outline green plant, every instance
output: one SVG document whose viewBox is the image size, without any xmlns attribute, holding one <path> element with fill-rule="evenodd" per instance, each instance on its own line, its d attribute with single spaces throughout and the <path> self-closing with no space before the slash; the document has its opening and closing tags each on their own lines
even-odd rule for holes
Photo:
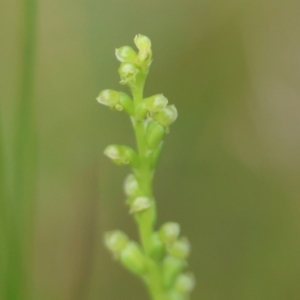
<svg viewBox="0 0 300 300">
<path fill-rule="evenodd" d="M 37 21 L 37 0 L 21 0 L 19 4 L 20 21 L 18 31 L 19 40 L 16 91 L 15 110 L 13 118 L 13 141 L 11 146 L 5 138 L 4 126 L 1 114 L 0 121 L 0 299 L 7 300 L 25 300 L 32 299 L 31 292 L 32 260 L 34 231 L 36 169 L 37 159 L 36 150 L 37 138 L 35 125 L 34 100 L 35 61 Z"/>
<path fill-rule="evenodd" d="M 162 93 L 144 99 L 143 92 L 144 86 L 152 60 L 151 40 L 147 37 L 142 35 L 137 35 L 134 40 L 138 53 L 129 46 L 124 46 L 116 50 L 116 57 L 121 63 L 118 71 L 121 78 L 121 84 L 126 85 L 130 88 L 133 99 L 125 93 L 112 90 L 105 90 L 100 93 L 97 99 L 99 103 L 103 104 L 117 111 L 125 111 L 130 117 L 135 133 L 137 145 L 137 152 L 128 146 L 118 145 L 109 145 L 104 152 L 112 161 L 119 165 L 129 165 L 132 169 L 132 173 L 125 179 L 124 188 L 130 212 L 133 216 L 138 226 L 141 244 L 130 240 L 123 232 L 117 230 L 106 233 L 105 240 L 106 245 L 116 258 L 130 271 L 140 277 L 147 287 L 153 300 L 187 300 L 194 285 L 194 277 L 189 273 L 183 273 L 190 250 L 190 245 L 186 238 L 180 237 L 180 225 L 173 222 L 164 223 L 159 230 L 155 231 L 156 215 L 156 205 L 152 189 L 153 176 L 162 147 L 162 140 L 165 134 L 169 132 L 169 126 L 177 119 L 177 110 L 174 105 L 168 105 L 168 100 Z"/>
</svg>

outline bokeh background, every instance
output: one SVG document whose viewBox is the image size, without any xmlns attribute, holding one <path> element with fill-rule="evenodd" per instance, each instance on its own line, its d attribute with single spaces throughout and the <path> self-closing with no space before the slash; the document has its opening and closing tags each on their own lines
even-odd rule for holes
<svg viewBox="0 0 300 300">
<path fill-rule="evenodd" d="M 114 57 L 114 48 L 124 45 L 133 45 L 133 36 L 138 33 L 148 35 L 153 42 L 154 60 L 145 90 L 146 96 L 162 92 L 179 109 L 179 117 L 167 137 L 155 181 L 155 194 L 158 201 L 159 225 L 166 221 L 178 221 L 193 245 L 190 265 L 198 282 L 191 299 L 222 300 L 300 300 L 300 106 L 300 2 L 296 0 L 209 0 L 155 0 L 149 1 L 127 0 L 57 0 L 47 1 L 39 0 L 38 4 L 33 93 L 31 112 L 36 151 L 26 163 L 26 168 L 35 175 L 30 196 L 34 209 L 24 213 L 32 235 L 32 250 L 25 260 L 31 270 L 28 280 L 29 300 L 92 300 L 147 299 L 147 295 L 141 283 L 119 266 L 104 248 L 102 238 L 105 231 L 117 228 L 123 229 L 133 238 L 137 238 L 136 227 L 127 211 L 121 186 L 128 169 L 115 167 L 102 154 L 104 147 L 111 143 L 134 144 L 133 134 L 126 114 L 113 112 L 95 102 L 95 97 L 104 88 L 121 89 L 117 72 L 118 63 Z M 12 177 L 14 160 L 11 150 L 15 124 L 17 120 L 18 77 L 22 66 L 19 45 L 24 9 L 17 0 L 0 0 L 0 75 L 1 121 L 7 170 L 6 177 Z"/>
</svg>

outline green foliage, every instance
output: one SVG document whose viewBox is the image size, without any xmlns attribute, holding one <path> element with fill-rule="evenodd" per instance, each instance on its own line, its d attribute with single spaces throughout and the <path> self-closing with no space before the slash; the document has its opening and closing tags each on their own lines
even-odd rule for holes
<svg viewBox="0 0 300 300">
<path fill-rule="evenodd" d="M 116 50 L 116 57 L 121 63 L 118 71 L 121 78 L 120 83 L 130 87 L 133 99 L 124 93 L 111 90 L 103 90 L 97 98 L 98 102 L 109 107 L 114 110 L 124 111 L 130 116 L 136 137 L 137 147 L 137 152 L 127 146 L 119 145 L 110 145 L 104 150 L 105 155 L 118 165 L 129 165 L 132 169 L 132 173 L 125 178 L 124 188 L 130 212 L 136 221 L 140 234 L 141 246 L 136 242 L 129 240 L 125 234 L 118 230 L 107 233 L 105 237 L 106 246 L 112 253 L 127 269 L 141 278 L 148 288 L 153 300 L 183 300 L 188 299 L 195 283 L 193 275 L 182 273 L 187 264 L 186 260 L 190 252 L 190 245 L 187 239 L 180 236 L 180 227 L 177 223 L 171 222 L 166 223 L 157 231 L 155 227 L 157 214 L 155 200 L 153 195 L 152 184 L 154 173 L 159 155 L 161 151 L 163 137 L 169 131 L 169 127 L 176 119 L 178 114 L 175 105 L 168 105 L 168 100 L 163 94 L 157 94 L 150 97 L 144 98 L 143 93 L 144 86 L 152 60 L 151 40 L 147 37 L 142 35 L 137 35 L 134 40 L 138 50 L 138 54 L 130 46 L 124 46 Z"/>
</svg>

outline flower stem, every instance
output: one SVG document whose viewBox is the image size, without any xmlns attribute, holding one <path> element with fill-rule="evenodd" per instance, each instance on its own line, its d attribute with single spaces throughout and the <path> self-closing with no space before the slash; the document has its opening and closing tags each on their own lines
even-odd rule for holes
<svg viewBox="0 0 300 300">
<path fill-rule="evenodd" d="M 139 51 L 137 54 L 130 46 L 124 46 L 116 50 L 116 55 L 121 64 L 118 70 L 121 78 L 121 83 L 130 87 L 133 99 L 124 93 L 111 90 L 103 90 L 97 98 L 98 102 L 109 107 L 114 110 L 121 111 L 123 110 L 130 116 L 135 134 L 137 147 L 136 151 L 127 146 L 121 145 L 109 145 L 104 152 L 112 161 L 119 165 L 130 165 L 133 172 L 126 177 L 124 185 L 124 190 L 127 197 L 126 201 L 137 224 L 140 238 L 140 245 L 134 241 L 130 241 L 126 234 L 119 230 L 108 232 L 105 237 L 106 246 L 121 262 L 131 272 L 139 276 L 146 285 L 152 300 L 186 300 L 194 285 L 194 281 L 191 275 L 182 273 L 190 250 L 190 246 L 187 239 L 180 236 L 180 227 L 178 223 L 168 222 L 161 226 L 160 230 L 155 230 L 157 215 L 156 205 L 152 188 L 154 172 L 162 147 L 164 135 L 169 131 L 169 127 L 176 119 L 178 114 L 175 105 L 168 105 L 168 99 L 162 94 L 157 94 L 147 98 L 142 97 L 145 83 L 152 60 L 151 40 L 143 35 L 137 35 L 134 40 Z"/>
<path fill-rule="evenodd" d="M 146 131 L 146 127 L 143 119 L 142 121 L 135 115 L 133 122 L 137 145 L 140 165 L 136 171 L 140 189 L 142 194 L 153 199 L 153 206 L 146 212 L 151 214 L 153 220 L 149 220 L 146 218 L 141 217 L 137 222 L 140 236 L 145 255 L 147 256 L 149 274 L 147 283 L 151 296 L 153 300 L 168 300 L 165 296 L 160 278 L 160 270 L 156 261 L 149 256 L 151 249 L 151 238 L 154 233 L 154 225 L 157 215 L 156 208 L 156 204 L 153 197 L 152 180 L 153 182 L 153 173 L 147 153 Z M 133 97 L 135 108 L 143 101 L 143 92 L 146 75 L 141 78 L 141 80 L 137 82 L 136 88 L 132 90 Z"/>
</svg>

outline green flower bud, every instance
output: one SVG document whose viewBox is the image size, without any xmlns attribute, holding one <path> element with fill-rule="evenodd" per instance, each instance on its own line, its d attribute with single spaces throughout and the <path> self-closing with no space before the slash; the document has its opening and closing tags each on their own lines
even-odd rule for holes
<svg viewBox="0 0 300 300">
<path fill-rule="evenodd" d="M 129 62 L 134 63 L 137 56 L 137 54 L 134 50 L 134 49 L 128 46 L 123 46 L 115 50 L 115 52 L 117 59 L 121 62 Z"/>
<path fill-rule="evenodd" d="M 188 274 L 180 274 L 177 278 L 174 285 L 175 290 L 179 293 L 184 295 L 188 294 L 194 289 L 195 285 L 195 280 L 194 276 L 190 273 L 186 273 Z"/>
<path fill-rule="evenodd" d="M 108 89 L 100 92 L 99 96 L 97 97 L 97 101 L 101 104 L 105 105 L 111 108 L 115 108 L 119 103 L 119 97 L 120 99 L 119 92 L 112 90 L 108 90 Z"/>
<path fill-rule="evenodd" d="M 121 79 L 120 83 L 124 85 L 127 84 L 130 86 L 135 84 L 136 82 L 136 77 L 139 72 L 138 68 L 132 63 L 126 62 L 123 63 L 122 62 L 118 70 L 118 71 L 120 75 Z"/>
<path fill-rule="evenodd" d="M 177 119 L 178 115 L 178 113 L 176 107 L 173 105 L 168 105 L 162 110 L 157 113 L 154 117 L 161 125 L 166 127 L 170 125 Z"/>
<path fill-rule="evenodd" d="M 139 193 L 139 186 L 138 182 L 136 178 L 133 174 L 129 174 L 126 178 L 124 184 L 124 190 L 126 195 L 129 196 L 133 196 Z"/>
<path fill-rule="evenodd" d="M 168 249 L 168 251 L 170 255 L 179 259 L 186 259 L 190 253 L 190 244 L 186 238 L 181 238 L 173 243 Z"/>
<path fill-rule="evenodd" d="M 147 50 L 151 49 L 151 43 L 150 39 L 147 36 L 139 34 L 135 36 L 134 41 L 134 42 L 136 46 L 140 51 Z"/>
<path fill-rule="evenodd" d="M 151 246 L 150 253 L 149 253 L 151 257 L 157 260 L 160 260 L 165 252 L 165 247 L 161 240 L 160 239 L 159 234 L 156 232 L 152 235 L 151 240 Z"/>
<path fill-rule="evenodd" d="M 136 119 L 139 121 L 144 120 L 146 116 L 148 111 L 146 106 L 144 102 L 140 103 L 140 104 L 136 106 L 135 113 Z"/>
<path fill-rule="evenodd" d="M 104 154 L 109 157 L 112 161 L 118 165 L 124 165 L 129 164 L 132 166 L 136 166 L 138 161 L 138 158 L 134 150 L 127 146 L 119 145 L 108 145 L 104 151 Z"/>
<path fill-rule="evenodd" d="M 120 255 L 120 259 L 123 265 L 129 270 L 135 274 L 139 275 L 143 275 L 145 273 L 146 269 L 146 260 L 138 244 L 134 242 L 129 242 L 125 248 L 121 253 Z"/>
<path fill-rule="evenodd" d="M 155 165 L 156 166 L 160 156 L 162 150 L 163 142 L 163 141 L 152 151 L 151 156 L 150 165 L 151 169 L 155 169 Z"/>
<path fill-rule="evenodd" d="M 135 60 L 135 63 L 140 66 L 144 68 L 149 66 L 151 63 L 152 56 L 151 43 L 150 39 L 146 36 L 142 35 L 138 34 L 140 35 L 136 35 L 134 39 L 135 44 L 139 50 L 139 52 Z"/>
<path fill-rule="evenodd" d="M 163 260 L 162 265 L 163 283 L 165 288 L 168 289 L 172 286 L 176 278 L 181 272 L 185 265 L 183 261 L 177 258 L 170 256 L 168 256 Z"/>
<path fill-rule="evenodd" d="M 134 115 L 134 104 L 132 100 L 126 93 L 122 92 L 120 92 L 119 95 L 120 96 L 119 100 L 119 104 L 122 108 L 123 109 L 130 115 Z"/>
<path fill-rule="evenodd" d="M 174 242 L 178 239 L 180 232 L 180 226 L 178 223 L 172 222 L 167 222 L 169 223 L 165 223 L 161 228 L 159 232 L 161 240 L 166 244 L 169 244 Z"/>
<path fill-rule="evenodd" d="M 163 109 L 167 106 L 168 102 L 168 99 L 162 94 L 158 94 L 156 95 L 155 95 L 145 99 L 147 109 L 151 112 L 157 112 Z"/>
<path fill-rule="evenodd" d="M 148 147 L 152 150 L 157 148 L 161 142 L 163 137 L 165 133 L 165 128 L 161 125 L 155 121 L 151 121 L 147 126 L 146 139 Z"/>
<path fill-rule="evenodd" d="M 111 231 L 106 233 L 105 235 L 105 239 L 104 239 L 106 247 L 115 254 L 118 255 L 126 246 L 128 242 L 128 237 L 122 232 L 118 230 L 114 230 L 116 231 Z"/>
<path fill-rule="evenodd" d="M 148 209 L 149 208 L 153 205 L 153 201 L 149 197 L 141 196 L 134 199 L 134 200 L 131 204 L 131 208 L 130 213 L 136 213 L 141 212 Z"/>
</svg>

